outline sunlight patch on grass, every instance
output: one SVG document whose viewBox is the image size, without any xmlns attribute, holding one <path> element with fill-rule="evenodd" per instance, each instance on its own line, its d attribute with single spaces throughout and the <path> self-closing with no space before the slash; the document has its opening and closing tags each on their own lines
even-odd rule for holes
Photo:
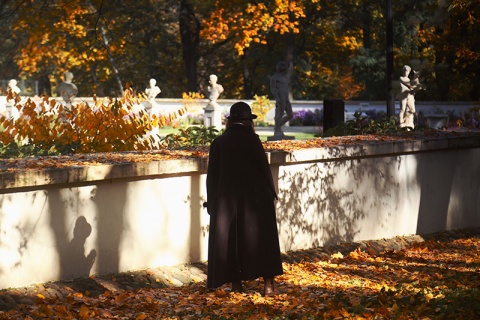
<svg viewBox="0 0 480 320">
<path fill-rule="evenodd" d="M 286 131 L 286 135 L 294 136 L 296 141 L 297 140 L 306 140 L 315 138 L 315 133 L 307 132 L 290 132 Z M 160 136 L 165 136 L 169 134 L 175 134 L 179 132 L 180 128 L 164 127 L 163 127 L 159 129 L 159 131 Z M 273 127 L 271 132 L 259 131 L 257 133 L 262 141 L 267 141 L 267 137 L 273 136 Z"/>
</svg>

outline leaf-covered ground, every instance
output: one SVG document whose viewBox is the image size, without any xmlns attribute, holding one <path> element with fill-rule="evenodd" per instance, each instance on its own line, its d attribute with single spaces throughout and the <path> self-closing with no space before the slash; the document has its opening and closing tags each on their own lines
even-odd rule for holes
<svg viewBox="0 0 480 320">
<path fill-rule="evenodd" d="M 161 289 L 143 288 L 132 290 L 107 290 L 94 298 L 87 292 L 72 291 L 69 295 L 52 298 L 38 292 L 35 302 L 28 305 L 20 305 L 14 310 L 0 311 L 0 319 L 469 319 L 478 319 L 480 311 L 480 228 L 437 233 L 425 237 L 420 241 L 410 241 L 403 237 L 339 245 L 327 250 L 323 249 L 299 251 L 284 256 L 284 275 L 277 277 L 281 294 L 274 297 L 261 297 L 262 281 L 246 281 L 246 293 L 231 293 L 227 285 L 216 290 L 207 290 L 203 280 L 180 287 L 169 286 Z"/>
</svg>

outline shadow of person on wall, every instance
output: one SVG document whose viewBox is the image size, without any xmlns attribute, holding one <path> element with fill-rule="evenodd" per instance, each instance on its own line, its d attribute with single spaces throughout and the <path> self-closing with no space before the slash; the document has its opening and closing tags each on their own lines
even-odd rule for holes
<svg viewBox="0 0 480 320">
<path fill-rule="evenodd" d="M 69 219 L 69 209 L 75 201 L 77 195 L 70 189 L 66 190 L 56 189 L 48 191 L 48 201 L 50 208 L 50 223 L 55 239 L 55 245 L 58 254 L 60 270 L 60 279 L 65 280 L 89 275 L 96 258 L 96 251 L 92 250 L 86 257 L 85 253 L 85 247 L 86 239 L 92 234 L 92 227 L 84 216 L 76 216 L 74 221 Z M 73 238 L 69 239 L 73 232 Z M 75 220 L 75 225 L 72 224 Z"/>
<path fill-rule="evenodd" d="M 63 256 L 61 260 L 62 279 L 68 279 L 77 276 L 88 276 L 97 256 L 96 250 L 93 249 L 85 256 L 85 243 L 87 238 L 91 235 L 92 227 L 87 221 L 85 217 L 82 216 L 77 218 L 73 232 L 73 238 L 66 248 L 63 252 Z"/>
</svg>

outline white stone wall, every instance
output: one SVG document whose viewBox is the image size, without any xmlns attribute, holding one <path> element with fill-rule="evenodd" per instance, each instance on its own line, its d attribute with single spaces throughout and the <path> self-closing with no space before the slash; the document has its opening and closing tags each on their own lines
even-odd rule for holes
<svg viewBox="0 0 480 320">
<path fill-rule="evenodd" d="M 433 153 L 424 153 L 412 155 L 400 155 L 303 164 L 279 167 L 278 177 L 279 195 L 278 212 L 279 232 L 283 250 L 295 250 L 343 242 L 387 238 L 409 234 L 419 234 L 480 225 L 480 166 L 478 162 L 480 155 L 480 149 L 472 149 Z"/>
<path fill-rule="evenodd" d="M 207 244 L 206 239 L 209 217 L 202 205 L 205 196 L 205 175 L 193 174 L 186 176 L 123 182 L 103 182 L 93 185 L 70 187 L 49 187 L 40 191 L 19 192 L 0 195 L 1 211 L 0 238 L 0 288 L 21 286 L 34 283 L 85 276 L 93 274 L 125 271 L 165 265 L 174 265 L 184 262 L 206 260 Z M 86 222 L 77 225 L 77 221 Z"/>
</svg>

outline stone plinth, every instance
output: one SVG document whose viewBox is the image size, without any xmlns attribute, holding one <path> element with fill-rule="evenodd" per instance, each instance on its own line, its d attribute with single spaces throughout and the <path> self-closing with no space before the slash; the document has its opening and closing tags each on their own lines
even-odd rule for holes
<svg viewBox="0 0 480 320">
<path fill-rule="evenodd" d="M 432 114 L 428 115 L 425 115 L 426 120 L 427 118 L 427 123 L 430 128 L 440 130 L 446 126 L 446 122 L 448 118 L 448 115 L 446 114 Z"/>
<path fill-rule="evenodd" d="M 282 134 L 283 135 L 275 135 L 267 137 L 267 141 L 273 141 L 290 140 L 294 140 L 295 138 L 294 136 L 290 136 Z"/>
<path fill-rule="evenodd" d="M 204 124 L 207 128 L 212 126 L 216 128 L 217 130 L 221 130 L 222 128 L 222 121 L 221 117 L 222 115 L 222 111 L 221 107 L 217 104 L 213 104 L 209 103 L 204 109 Z"/>
</svg>

